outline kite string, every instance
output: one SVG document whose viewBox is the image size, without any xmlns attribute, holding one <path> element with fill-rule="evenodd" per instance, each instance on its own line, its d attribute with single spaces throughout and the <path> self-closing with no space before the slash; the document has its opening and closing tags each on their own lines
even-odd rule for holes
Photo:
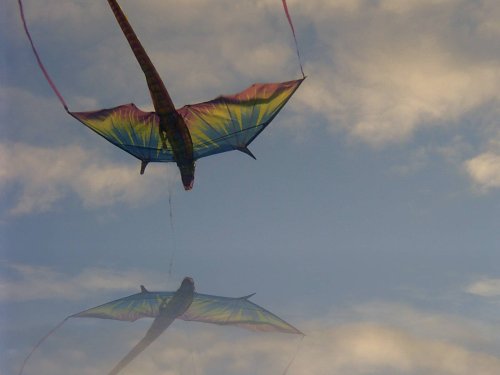
<svg viewBox="0 0 500 375">
<path fill-rule="evenodd" d="M 174 264 L 174 260 L 176 251 L 176 245 L 175 230 L 173 217 L 172 186 L 170 183 L 168 188 L 169 194 L 168 202 L 169 204 L 169 212 L 170 226 L 172 238 L 172 250 L 170 256 L 169 262 L 168 277 L 168 281 L 170 281 L 172 274 Z"/>
<path fill-rule="evenodd" d="M 37 61 L 40 68 L 50 86 L 56 95 L 66 111 L 69 112 L 68 107 L 64 99 L 58 90 L 44 66 L 32 39 L 31 35 L 28 29 L 27 24 L 24 13 L 23 5 L 21 0 L 18 0 L 21 18 L 25 32 L 28 38 Z"/>
<path fill-rule="evenodd" d="M 287 0 L 282 0 L 284 10 L 290 26 L 291 28 L 295 44 L 296 50 L 297 55 L 300 68 L 303 78 L 305 78 L 305 76 L 301 60 L 301 57 L 295 32 L 295 31 L 291 17 L 288 8 L 286 1 Z"/>
<path fill-rule="evenodd" d="M 24 368 L 27 363 L 29 359 L 39 346 L 50 336 L 66 322 L 69 318 L 70 317 L 68 317 L 63 320 L 56 326 L 53 328 L 45 335 L 40 339 L 30 352 L 25 359 L 22 364 L 18 375 L 22 375 Z"/>
</svg>

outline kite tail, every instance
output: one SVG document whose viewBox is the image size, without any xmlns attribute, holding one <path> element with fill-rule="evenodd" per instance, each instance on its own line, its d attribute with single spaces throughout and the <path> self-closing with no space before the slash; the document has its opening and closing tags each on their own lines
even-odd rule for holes
<svg viewBox="0 0 500 375">
<path fill-rule="evenodd" d="M 127 366 L 132 360 L 149 346 L 153 340 L 149 339 L 145 337 L 121 360 L 118 363 L 109 373 L 109 375 L 114 375 L 118 374 L 121 370 Z"/>
<path fill-rule="evenodd" d="M 136 357 L 141 353 L 167 329 L 175 319 L 176 317 L 172 315 L 164 315 L 166 316 L 161 315 L 156 318 L 149 329 L 144 338 L 139 341 L 129 352 L 125 357 L 121 359 L 115 367 L 110 371 L 108 375 L 116 375 L 132 361 Z"/>
<path fill-rule="evenodd" d="M 56 326 L 52 329 L 44 336 L 43 336 L 33 348 L 27 356 L 23 362 L 18 375 L 22 375 L 23 373 L 24 368 L 27 363 L 29 359 L 39 346 L 50 336 L 64 324 L 69 318 L 70 317 L 67 317 Z"/>
<path fill-rule="evenodd" d="M 302 335 L 300 339 L 299 343 L 295 352 L 293 356 L 286 367 L 282 375 L 286 375 L 287 374 L 289 369 L 295 360 L 298 354 L 303 341 L 305 335 Z"/>
<path fill-rule="evenodd" d="M 306 77 L 304 73 L 302 64 L 301 59 L 301 57 L 295 32 L 295 31 L 290 14 L 288 8 L 286 1 L 287 0 L 282 0 L 283 5 L 285 13 L 292 31 L 293 36 L 295 44 L 296 50 L 297 55 L 300 68 L 303 78 L 305 78 Z"/>
<path fill-rule="evenodd" d="M 38 53 L 28 29 L 24 13 L 23 5 L 21 0 L 18 0 L 21 18 L 25 32 L 28 38 L 35 56 L 37 60 L 39 66 L 46 79 L 53 91 L 56 95 L 66 111 L 69 112 L 68 107 L 64 99 L 58 90 L 44 66 Z"/>
</svg>

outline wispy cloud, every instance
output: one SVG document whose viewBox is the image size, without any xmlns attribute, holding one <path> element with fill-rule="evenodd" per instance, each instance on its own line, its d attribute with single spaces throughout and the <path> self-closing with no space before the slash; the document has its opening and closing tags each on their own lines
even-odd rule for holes
<svg viewBox="0 0 500 375">
<path fill-rule="evenodd" d="M 479 189 L 480 191 L 485 192 L 491 189 L 500 188 L 500 155 L 492 152 L 486 152 L 475 156 L 475 157 L 464 162 L 465 169 L 469 176 Z"/>
<path fill-rule="evenodd" d="M 486 278 L 486 277 L 479 280 L 475 281 L 468 285 L 465 289 L 466 292 L 484 297 L 495 297 L 500 296 L 500 278 Z"/>
<path fill-rule="evenodd" d="M 304 321 L 302 325 L 307 334 L 301 343 L 298 337 L 276 334 L 259 334 L 249 333 L 230 327 L 216 327 L 188 322 L 176 325 L 167 331 L 158 341 L 126 368 L 129 374 L 159 373 L 163 374 L 194 373 L 201 375 L 228 373 L 237 375 L 260 373 L 282 373 L 299 346 L 295 360 L 289 370 L 289 375 L 303 375 L 314 374 L 323 375 L 350 374 L 354 375 L 371 374 L 418 375 L 422 374 L 467 375 L 472 373 L 480 375 L 492 375 L 500 372 L 500 356 L 493 354 L 497 348 L 491 346 L 484 351 L 474 349 L 474 337 L 458 343 L 436 331 L 434 336 L 419 335 L 419 328 L 431 333 L 434 323 L 432 314 L 426 313 L 430 319 L 430 327 L 425 320 L 414 322 L 409 318 L 404 326 L 395 326 L 378 321 L 375 317 L 361 321 L 353 321 L 335 325 L 327 320 Z M 76 361 L 83 366 L 78 366 L 64 354 L 67 349 L 61 348 L 56 356 L 45 352 L 42 359 L 32 364 L 41 375 L 57 373 L 74 374 L 80 373 L 91 374 L 105 373 L 120 359 L 120 355 L 103 355 L 98 360 L 89 358 L 82 350 Z M 121 341 L 117 344 L 124 355 L 141 337 L 127 337 L 120 332 Z M 491 330 L 498 333 L 498 327 L 490 326 Z M 417 311 L 412 311 L 412 316 L 421 314 Z M 78 350 L 72 347 L 71 352 Z M 469 324 L 461 320 L 461 324 Z M 241 334 L 233 334 L 236 330 Z"/>
<path fill-rule="evenodd" d="M 331 128 L 344 128 L 354 137 L 372 145 L 381 145 L 408 140 L 419 130 L 451 123 L 458 124 L 461 118 L 473 110 L 488 104 L 482 111 L 493 110 L 499 104 L 498 84 L 500 76 L 497 42 L 498 32 L 489 27 L 500 12 L 500 3 L 491 1 L 472 4 L 466 1 L 400 1 L 385 0 L 374 3 L 317 0 L 307 2 L 291 1 L 302 22 L 309 21 L 314 25 L 319 42 L 324 45 L 324 54 L 307 65 L 311 78 L 298 97 L 305 107 L 323 114 L 330 122 Z M 459 17 L 463 22 L 454 22 Z"/>
<path fill-rule="evenodd" d="M 167 171 L 165 166 L 152 165 L 144 176 L 139 176 L 138 166 L 125 165 L 103 160 L 98 153 L 83 148 L 77 145 L 73 145 L 50 148 L 39 147 L 21 143 L 8 144 L 0 142 L 0 191 L 6 195 L 14 197 L 10 210 L 11 214 L 18 215 L 49 210 L 56 206 L 58 202 L 72 194 L 77 196 L 85 207 L 90 208 L 120 204 L 135 205 L 145 201 L 148 202 L 165 192 L 169 177 L 175 175 L 174 171 Z"/>
<path fill-rule="evenodd" d="M 0 278 L 0 301 L 24 301 L 50 299 L 77 299 L 90 293 L 99 293 L 113 291 L 137 291 L 140 284 L 145 284 L 151 287 L 165 285 L 166 281 L 163 277 L 144 270 L 135 269 L 119 270 L 104 268 L 87 268 L 76 274 L 68 274 L 56 271 L 49 267 L 20 264 L 1 264 L 5 271 Z"/>
<path fill-rule="evenodd" d="M 442 0 L 383 0 L 375 2 L 356 0 L 318 0 L 304 1 L 288 0 L 303 49 L 304 60 L 309 78 L 296 95 L 286 112 L 295 114 L 290 126 L 306 132 L 310 123 L 322 116 L 331 130 L 345 132 L 355 139 L 376 147 L 409 141 L 416 134 L 436 127 L 458 129 L 464 118 L 475 122 L 474 132 L 484 139 L 484 133 L 495 126 L 493 113 L 498 113 L 500 95 L 497 87 L 500 80 L 498 43 L 500 32 L 497 21 L 500 14 L 500 2 L 492 0 L 478 2 Z M 243 89 L 242 82 L 289 79 L 297 76 L 298 70 L 288 27 L 280 2 L 268 0 L 241 3 L 237 6 L 230 0 L 214 2 L 201 0 L 188 2 L 152 1 L 146 4 L 130 2 L 122 4 L 172 93 L 174 100 L 179 105 L 210 99 L 221 93 L 231 93 Z M 80 109 L 94 109 L 96 103 L 115 105 L 133 101 L 143 104 L 149 101 L 143 77 L 106 4 L 95 4 L 89 7 L 76 4 L 42 6 L 32 3 L 27 12 L 35 30 L 56 25 L 73 43 L 64 46 L 71 55 L 72 70 L 79 73 L 65 81 L 66 68 L 49 67 L 60 75 L 61 84 L 71 83 L 70 91 L 97 98 Z M 479 176 L 470 171 L 471 178 L 487 189 L 498 188 L 497 178 Z M 92 42 L 94 48 L 82 50 L 78 45 Z M 89 29 L 87 19 L 92 19 L 96 26 Z M 465 156 L 460 154 L 456 165 L 460 166 Z M 231 17 L 221 16 L 231 9 Z M 18 11 L 11 5 L 9 13 Z M 176 12 L 169 11 L 175 5 Z"/>
<path fill-rule="evenodd" d="M 374 3 L 346 0 L 313 0 L 306 2 L 291 0 L 289 4 L 297 27 L 309 78 L 294 98 L 294 104 L 287 111 L 306 112 L 309 117 L 321 115 L 328 120 L 329 129 L 346 131 L 354 138 L 375 146 L 408 141 L 419 131 L 448 124 L 457 125 L 463 117 L 478 108 L 485 112 L 496 108 L 500 100 L 496 83 L 500 78 L 497 42 L 500 32 L 494 26 L 500 11 L 500 3 L 490 0 L 472 5 L 466 0 L 453 1 L 443 0 L 405 1 L 384 0 Z M 241 90 L 241 81 L 284 79 L 297 76 L 298 70 L 288 28 L 280 2 L 265 0 L 240 4 L 237 8 L 231 1 L 210 2 L 198 0 L 176 5 L 176 14 L 166 11 L 173 5 L 168 2 L 154 2 L 147 6 L 130 3 L 124 5 L 137 26 L 156 63 L 164 74 L 175 97 L 182 104 L 201 99 L 206 100 L 220 93 Z M 110 61 L 103 66 L 115 66 L 116 53 L 131 55 L 122 39 L 123 50 L 101 56 Z M 231 8 L 231 17 L 203 17 L 204 14 L 222 14 Z M 149 19 L 148 30 L 142 30 L 140 20 Z M 162 36 L 169 34 L 168 49 Z M 247 19 L 259 19 L 258 27 Z M 111 72 L 97 69 L 98 74 Z M 203 66 L 199 62 L 199 56 L 203 56 Z"/>
</svg>

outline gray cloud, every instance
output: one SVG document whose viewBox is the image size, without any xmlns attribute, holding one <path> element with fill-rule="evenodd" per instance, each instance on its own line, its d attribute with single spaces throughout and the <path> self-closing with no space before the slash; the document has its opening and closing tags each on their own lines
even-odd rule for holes
<svg viewBox="0 0 500 375">
<path fill-rule="evenodd" d="M 486 192 L 491 189 L 496 188 L 500 188 L 500 155 L 492 152 L 484 152 L 464 162 L 464 166 L 467 173 L 473 182 L 474 182 L 481 192 Z"/>
<path fill-rule="evenodd" d="M 330 122 L 330 127 L 344 129 L 357 138 L 371 144 L 383 144 L 408 140 L 416 131 L 449 122 L 458 122 L 462 116 L 486 103 L 496 107 L 500 98 L 496 88 L 500 76 L 498 46 L 500 5 L 494 0 L 477 2 L 440 0 L 406 1 L 384 0 L 376 2 L 336 0 L 332 1 L 316 0 L 305 2 L 290 0 L 289 4 L 305 51 L 315 48 L 314 56 L 304 55 L 310 79 L 298 95 L 303 106 L 311 111 L 311 115 L 322 113 Z M 289 30 L 279 2 L 273 1 L 243 2 L 236 6 L 230 1 L 193 0 L 186 2 L 152 1 L 147 4 L 128 2 L 122 4 L 150 53 L 181 104 L 191 100 L 206 100 L 224 91 L 242 90 L 235 82 L 259 79 L 280 79 L 298 72 Z M 125 69 L 111 84 L 129 86 L 144 80 L 106 5 L 71 4 L 37 7 L 33 4 L 29 9 L 34 23 L 70 18 L 74 33 L 84 34 L 89 13 L 101 14 L 97 22 L 106 20 L 106 30 L 115 30 L 100 38 L 105 48 L 97 46 L 84 77 L 87 82 L 90 74 L 95 74 L 91 81 L 104 83 Z M 302 31 L 307 26 L 311 26 L 313 33 Z M 117 61 L 116 56 L 121 56 L 128 62 Z M 259 27 L 248 20 L 259 20 Z M 49 7 L 62 11 L 48 12 Z"/>
<path fill-rule="evenodd" d="M 162 374 L 194 373 L 201 375 L 228 373 L 239 375 L 259 373 L 281 373 L 292 358 L 296 357 L 288 373 L 292 375 L 325 374 L 403 374 L 418 375 L 425 374 L 464 375 L 472 373 L 480 375 L 494 375 L 500 370 L 499 344 L 500 326 L 494 323 L 470 319 L 460 315 L 416 309 L 408 305 L 383 302 L 375 302 L 335 310 L 336 312 L 313 318 L 302 316 L 291 319 L 279 311 L 274 311 L 307 333 L 302 342 L 298 336 L 255 333 L 232 327 L 222 327 L 193 322 L 177 322 L 154 344 L 126 369 L 131 374 L 153 373 Z M 3 274 L 15 274 L 9 279 L 3 278 L 0 283 L 0 301 L 23 301 L 45 299 L 74 299 L 81 295 L 117 290 L 136 290 L 139 284 L 158 285 L 160 289 L 175 289 L 176 284 L 161 288 L 166 283 L 162 276 L 136 269 L 118 270 L 99 268 L 85 269 L 74 275 L 63 274 L 50 268 L 20 264 L 7 264 L 8 271 Z M 148 322 L 125 324 L 128 328 L 97 319 L 70 321 L 71 326 L 78 330 L 79 323 L 85 324 L 86 334 L 81 337 L 79 343 L 71 344 L 74 330 L 58 330 L 59 344 L 66 342 L 64 346 L 55 349 L 53 345 L 43 346 L 29 365 L 41 375 L 56 374 L 97 374 L 107 372 L 137 341 L 147 328 Z M 498 280 L 483 279 L 467 287 L 472 294 L 491 295 L 497 288 Z M 82 337 L 88 337 L 94 346 L 102 345 L 103 350 L 91 354 Z M 113 350 L 104 349 L 113 342 Z M 104 332 L 103 327 L 108 327 L 104 336 L 97 332 Z"/>
<path fill-rule="evenodd" d="M 430 327 L 425 320 L 414 322 L 409 319 L 404 327 L 381 323 L 375 318 L 333 325 L 327 320 L 304 321 L 302 325 L 307 334 L 300 344 L 300 338 L 277 334 L 253 334 L 230 327 L 222 328 L 187 322 L 174 325 L 153 345 L 127 368 L 127 373 L 134 374 L 152 373 L 165 374 L 195 373 L 201 375 L 228 373 L 237 375 L 261 373 L 282 373 L 299 346 L 295 360 L 289 370 L 290 375 L 383 374 L 401 374 L 419 375 L 423 374 L 464 375 L 468 374 L 489 375 L 497 374 L 500 369 L 500 357 L 494 354 L 494 346 L 484 351 L 474 349 L 474 336 L 470 338 L 464 337 L 464 342 L 456 342 L 448 337 L 441 337 L 439 330 L 436 335 L 425 336 L 418 333 L 419 328 L 431 333 L 434 323 L 433 314 L 426 313 L 430 321 Z M 73 374 L 79 373 L 94 374 L 106 372 L 120 358 L 103 358 L 93 362 L 82 350 L 77 361 L 83 365 L 75 370 L 75 361 L 67 360 L 66 349 L 60 349 L 57 358 L 43 354 L 43 359 L 31 364 L 41 375 L 58 373 Z M 121 333 L 120 350 L 124 352 L 137 341 L 138 337 L 125 339 Z M 471 323 L 460 319 L 455 326 Z M 413 316 L 422 313 L 406 308 Z M 498 327 L 490 326 L 491 330 L 498 333 Z M 449 316 L 450 323 L 454 323 L 453 317 Z M 71 352 L 78 350 L 72 347 Z"/>
<path fill-rule="evenodd" d="M 496 297 L 500 296 L 500 278 L 492 278 L 484 277 L 479 280 L 475 281 L 468 285 L 465 289 L 466 292 L 480 296 L 485 297 Z"/>
<path fill-rule="evenodd" d="M 500 80 L 500 28 L 497 21 L 500 16 L 500 3 L 493 0 L 471 1 L 429 0 L 416 1 L 314 0 L 306 2 L 289 0 L 290 9 L 295 22 L 303 52 L 308 78 L 286 110 L 294 117 L 287 125 L 295 134 L 307 131 L 312 119 L 325 118 L 328 129 L 349 134 L 351 138 L 376 147 L 407 142 L 416 134 L 438 128 L 447 128 L 456 133 L 449 136 L 452 143 L 463 119 L 475 123 L 474 131 L 482 143 L 478 145 L 463 145 L 454 156 L 456 167 L 463 166 L 471 180 L 484 191 L 499 188 L 497 160 L 488 148 L 491 132 L 497 125 L 500 96 L 497 87 Z M 171 1 L 152 1 L 147 4 L 125 1 L 122 5 L 170 89 L 175 102 L 179 105 L 210 99 L 222 93 L 242 91 L 242 82 L 291 79 L 297 76 L 298 68 L 292 45 L 290 32 L 279 1 L 266 0 L 242 2 L 194 0 L 180 3 Z M 139 104 L 150 103 L 143 77 L 106 4 L 57 3 L 52 6 L 29 4 L 27 12 L 34 29 L 56 27 L 69 37 L 65 40 L 57 40 L 57 49 L 66 48 L 66 54 L 58 57 L 60 61 L 66 60 L 64 68 L 49 67 L 58 82 L 67 85 L 71 103 L 82 110 L 134 101 Z M 35 205 L 26 196 L 25 203 L 13 210 L 19 212 L 50 207 L 64 192 L 49 188 Z M 475 157 L 470 158 L 471 147 L 478 149 Z M 89 18 L 96 27 L 87 27 Z M 70 76 L 68 71 L 79 71 Z"/>
<path fill-rule="evenodd" d="M 419 130 L 451 123 L 459 123 L 459 119 L 488 102 L 490 110 L 498 106 L 500 99 L 497 88 L 500 77 L 499 61 L 498 46 L 498 31 L 491 27 L 500 11 L 498 2 L 484 1 L 472 4 L 466 1 L 417 1 L 400 2 L 389 0 L 372 3 L 364 1 L 351 2 L 339 1 L 327 2 L 319 0 L 307 2 L 291 2 L 303 18 L 308 19 L 315 27 L 318 40 L 324 47 L 323 54 L 307 65 L 312 76 L 299 99 L 305 106 L 323 114 L 329 121 L 332 128 L 343 128 L 354 137 L 373 145 L 380 145 L 407 140 Z"/>
<path fill-rule="evenodd" d="M 166 281 L 164 277 L 145 270 L 134 269 L 124 270 L 117 270 L 106 268 L 87 268 L 77 274 L 71 275 L 59 272 L 49 267 L 20 264 L 3 264 L 4 271 L 0 281 L 0 301 L 26 301 L 50 299 L 78 299 L 90 292 L 97 293 L 112 291 L 133 291 L 138 290 L 139 285 L 144 284 L 153 288 L 157 286 L 164 290 Z M 7 277 L 8 273 L 13 276 Z"/>
<path fill-rule="evenodd" d="M 132 205 L 150 201 L 165 192 L 169 178 L 175 175 L 174 169 L 167 173 L 166 166 L 153 165 L 144 176 L 139 176 L 138 166 L 124 165 L 102 160 L 97 153 L 75 145 L 48 148 L 32 146 L 21 143 L 8 144 L 0 143 L 0 192 L 14 196 L 13 205 L 10 210 L 11 214 L 17 215 L 50 210 L 62 199 L 66 197 L 71 193 L 79 197 L 85 207 L 89 208 L 113 205 L 118 203 Z M 11 192 L 15 186 L 16 193 Z"/>
</svg>

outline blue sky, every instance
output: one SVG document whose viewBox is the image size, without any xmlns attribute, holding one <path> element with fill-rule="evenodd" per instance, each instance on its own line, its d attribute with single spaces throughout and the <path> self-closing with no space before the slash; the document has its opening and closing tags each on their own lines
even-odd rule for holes
<svg viewBox="0 0 500 375">
<path fill-rule="evenodd" d="M 192 276 L 199 292 L 236 297 L 255 292 L 254 300 L 307 333 L 288 374 L 497 374 L 500 370 L 500 250 L 500 140 L 499 123 L 500 41 L 500 4 L 493 0 L 329 0 L 289 1 L 308 78 L 273 123 L 250 145 L 257 162 L 240 153 L 225 153 L 198 161 L 193 192 L 184 192 L 177 170 L 169 165 L 148 166 L 145 176 L 139 176 L 139 162 L 89 131 L 65 113 L 39 71 L 20 23 L 16 1 L 8 2 L 2 15 L 0 89 L 0 191 L 2 212 L 0 219 L 0 374 L 15 373 L 34 343 L 65 316 L 137 291 L 140 283 L 157 290 L 175 290 L 184 276 Z M 279 0 L 211 1 L 206 0 L 137 2 L 124 0 L 120 2 L 179 107 L 243 90 L 253 82 L 276 82 L 300 77 L 290 31 Z M 152 109 L 142 74 L 105 1 L 27 0 L 24 7 L 34 38 L 47 67 L 72 111 L 93 110 L 133 102 L 141 108 Z M 123 374 L 280 374 L 295 352 L 300 339 L 278 334 L 260 335 L 236 329 L 177 321 L 162 337 L 125 370 Z M 69 322 L 40 348 L 26 368 L 26 374 L 104 374 L 141 338 L 149 324 L 83 320 Z M 173 232 L 169 217 L 169 194 L 173 203 Z M 170 258 L 174 259 L 172 275 L 168 274 Z"/>
</svg>

